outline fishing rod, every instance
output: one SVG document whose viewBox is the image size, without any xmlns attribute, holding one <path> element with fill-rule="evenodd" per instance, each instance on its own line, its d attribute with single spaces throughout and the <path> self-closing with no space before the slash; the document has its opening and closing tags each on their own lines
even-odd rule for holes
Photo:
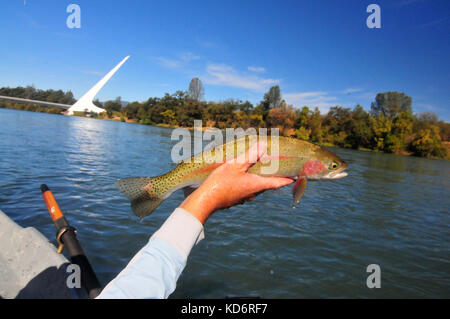
<svg viewBox="0 0 450 319">
<path fill-rule="evenodd" d="M 41 186 L 42 195 L 51 217 L 56 227 L 56 237 L 59 245 L 57 253 L 61 254 L 64 247 L 68 253 L 73 264 L 79 265 L 81 272 L 81 284 L 84 288 L 91 299 L 97 298 L 101 291 L 101 286 L 79 242 L 76 237 L 76 230 L 74 227 L 70 226 L 50 190 L 44 183 Z"/>
</svg>

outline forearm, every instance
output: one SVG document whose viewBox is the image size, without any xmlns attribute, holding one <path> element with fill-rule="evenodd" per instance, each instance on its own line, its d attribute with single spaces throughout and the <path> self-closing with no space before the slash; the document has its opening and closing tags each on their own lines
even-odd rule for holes
<svg viewBox="0 0 450 319">
<path fill-rule="evenodd" d="M 209 189 L 205 187 L 200 186 L 197 190 L 190 194 L 183 202 L 180 207 L 189 213 L 193 216 L 203 225 L 212 213 L 215 209 L 213 191 L 213 189 Z"/>
<path fill-rule="evenodd" d="M 169 217 L 161 227 L 150 239 L 149 243 L 140 250 L 122 272 L 105 287 L 98 298 L 167 298 L 175 289 L 176 283 L 186 264 L 187 258 L 193 246 L 204 238 L 203 227 L 199 221 L 189 213 L 182 209 L 177 208 Z"/>
</svg>

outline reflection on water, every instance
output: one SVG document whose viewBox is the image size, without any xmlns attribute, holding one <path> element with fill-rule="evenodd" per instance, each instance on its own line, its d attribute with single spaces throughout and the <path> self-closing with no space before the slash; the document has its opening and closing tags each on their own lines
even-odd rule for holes
<svg viewBox="0 0 450 319">
<path fill-rule="evenodd" d="M 449 213 L 450 167 L 449 162 L 332 148 L 349 164 L 349 176 L 338 181 L 309 183 L 303 200 L 296 209 L 291 209 L 292 197 L 290 187 L 265 193 L 252 202 L 216 213 L 206 224 L 206 238 L 194 249 L 173 297 L 218 297 L 247 295 L 278 298 L 323 297 L 450 297 L 450 246 Z M 54 229 L 40 194 L 39 185 L 45 182 L 49 185 L 69 220 L 80 231 L 78 236 L 102 283 L 106 284 L 122 269 L 184 197 L 178 191 L 149 217 L 140 222 L 132 214 L 127 201 L 114 186 L 114 181 L 120 177 L 161 175 L 175 166 L 170 160 L 170 149 L 178 141 L 171 141 L 171 130 L 141 125 L 0 109 L 0 208 L 23 226 L 34 226 L 54 242 Z M 371 290 L 366 287 L 366 266 L 373 263 L 379 264 L 382 272 L 382 289 Z"/>
</svg>

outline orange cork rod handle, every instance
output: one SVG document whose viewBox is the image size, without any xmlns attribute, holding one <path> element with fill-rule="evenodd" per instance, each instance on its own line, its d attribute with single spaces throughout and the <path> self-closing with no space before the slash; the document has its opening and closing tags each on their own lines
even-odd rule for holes
<svg viewBox="0 0 450 319">
<path fill-rule="evenodd" d="M 44 183 L 41 187 L 42 195 L 46 205 L 49 211 L 49 213 L 51 217 L 54 222 L 64 216 L 52 193 L 51 192 L 45 184 Z"/>
</svg>

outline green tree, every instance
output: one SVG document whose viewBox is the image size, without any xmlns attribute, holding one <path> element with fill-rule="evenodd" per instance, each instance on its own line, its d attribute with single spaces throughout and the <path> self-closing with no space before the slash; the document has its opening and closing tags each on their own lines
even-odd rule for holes
<svg viewBox="0 0 450 319">
<path fill-rule="evenodd" d="M 277 84 L 276 86 L 272 86 L 266 94 L 265 92 L 263 103 L 264 109 L 268 111 L 272 108 L 277 108 L 281 106 L 282 101 L 281 96 L 281 92 L 280 88 Z"/>
<path fill-rule="evenodd" d="M 161 113 L 161 115 L 165 118 L 164 122 L 167 124 L 173 125 L 177 125 L 177 121 L 175 116 L 175 112 L 172 110 L 169 109 Z"/>
<path fill-rule="evenodd" d="M 371 148 L 380 151 L 384 151 L 386 139 L 388 134 L 390 134 L 392 127 L 392 121 L 386 116 L 381 112 L 377 117 L 371 117 L 370 119 L 371 127 L 373 131 L 373 139 L 371 144 Z"/>
<path fill-rule="evenodd" d="M 439 133 L 439 128 L 432 124 L 429 128 L 423 129 L 419 131 L 417 135 L 413 140 L 410 145 L 410 149 L 414 155 L 425 157 L 431 157 L 433 156 L 442 158 L 446 157 L 446 150 L 443 146 Z"/>
<path fill-rule="evenodd" d="M 258 110 L 262 115 L 265 122 L 269 113 L 270 109 L 280 107 L 282 102 L 281 96 L 281 92 L 280 87 L 277 85 L 271 87 L 268 92 L 265 93 L 263 101 L 261 101 L 260 105 L 262 110 Z"/>
<path fill-rule="evenodd" d="M 300 110 L 297 110 L 296 112 L 296 116 L 297 118 L 295 127 L 298 128 L 303 127 L 307 127 L 308 125 L 309 117 L 313 114 L 307 106 L 302 106 L 304 107 Z"/>
<path fill-rule="evenodd" d="M 241 112 L 245 112 L 248 116 L 249 115 L 251 111 L 252 111 L 254 107 L 252 103 L 248 101 L 247 101 L 239 103 L 239 109 Z"/>
<path fill-rule="evenodd" d="M 398 151 L 406 149 L 407 140 L 412 134 L 413 123 L 414 119 L 413 115 L 409 112 L 400 112 L 393 120 L 392 124 L 392 128 L 387 140 L 386 139 L 385 151 L 394 153 Z"/>
<path fill-rule="evenodd" d="M 314 142 L 322 143 L 323 137 L 322 122 L 322 118 L 320 112 L 320 110 L 316 107 L 309 120 L 309 121 L 308 125 L 311 131 L 310 136 L 311 136 L 311 140 Z"/>
<path fill-rule="evenodd" d="M 396 116 L 401 112 L 405 112 L 412 113 L 412 98 L 405 94 L 394 91 L 392 92 L 378 93 L 375 100 L 375 103 L 372 103 L 371 110 L 374 116 L 381 114 L 390 118 L 394 118 Z"/>
<path fill-rule="evenodd" d="M 353 110 L 350 115 L 351 119 L 348 125 L 347 129 L 349 134 L 346 139 L 345 144 L 349 145 L 349 147 L 356 149 L 360 147 L 364 147 L 366 148 L 370 146 L 370 143 L 373 137 L 373 133 L 370 127 L 370 117 L 368 113 L 358 104 Z"/>
<path fill-rule="evenodd" d="M 120 112 L 122 108 L 122 103 L 121 98 L 119 95 L 114 101 L 110 100 L 104 103 L 104 108 L 107 112 L 108 116 L 111 117 L 114 111 L 115 112 Z"/>
<path fill-rule="evenodd" d="M 309 132 L 305 127 L 301 127 L 296 130 L 296 134 L 297 138 L 304 140 L 309 140 L 310 136 Z"/>
<path fill-rule="evenodd" d="M 144 107 L 142 106 L 140 106 L 138 110 L 136 115 L 136 119 L 141 123 L 145 123 L 147 121 L 145 121 L 148 117 L 147 118 L 147 113 Z"/>
<path fill-rule="evenodd" d="M 205 103 L 194 100 L 185 100 L 182 107 L 176 107 L 177 118 L 178 124 L 182 126 L 189 127 L 194 127 L 194 120 L 198 120 L 202 118 L 203 111 L 205 107 Z"/>
</svg>

